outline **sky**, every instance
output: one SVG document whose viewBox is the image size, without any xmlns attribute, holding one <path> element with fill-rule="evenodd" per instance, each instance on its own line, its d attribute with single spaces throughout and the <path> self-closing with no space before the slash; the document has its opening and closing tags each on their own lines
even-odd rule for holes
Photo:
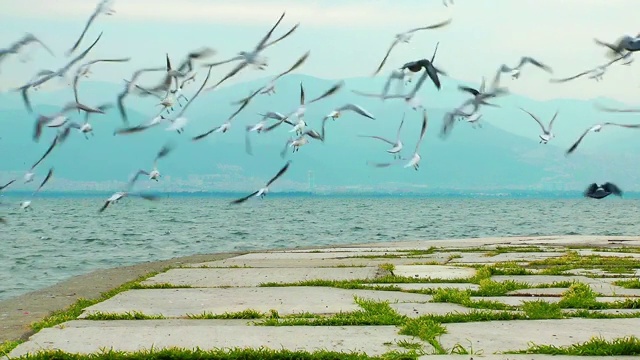
<svg viewBox="0 0 640 360">
<path fill-rule="evenodd" d="M 128 77 L 138 68 L 163 66 L 165 52 L 177 63 L 190 51 L 206 46 L 217 50 L 211 61 L 221 61 L 253 47 L 284 10 L 287 14 L 274 36 L 283 33 L 296 23 L 301 25 L 293 35 L 263 53 L 269 60 L 268 69 L 245 71 L 228 81 L 227 85 L 275 74 L 285 69 L 308 49 L 312 52 L 310 58 L 298 72 L 330 79 L 370 76 L 382 58 L 396 33 L 453 18 L 452 24 L 445 28 L 416 33 L 409 44 L 401 44 L 394 49 L 382 74 L 409 61 L 430 57 L 436 44 L 440 42 L 436 64 L 459 81 L 479 82 L 482 76 L 492 78 L 500 64 L 516 65 L 521 56 L 531 56 L 551 66 L 555 77 L 568 77 L 606 62 L 605 51 L 594 43 L 594 38 L 612 42 L 623 34 L 636 35 L 637 29 L 632 9 L 636 3 L 631 0 L 458 0 L 453 6 L 445 7 L 440 0 L 327 0 L 321 1 L 301 0 L 115 0 L 113 16 L 100 15 L 95 21 L 80 46 L 85 49 L 103 30 L 103 38 L 87 59 L 132 57 L 127 64 L 104 64 L 93 69 L 93 79 L 114 82 Z M 0 21 L 3 30 L 0 34 L 0 47 L 9 46 L 26 32 L 33 33 L 54 50 L 55 58 L 36 48 L 31 51 L 32 62 L 22 63 L 13 57 L 0 64 L 0 84 L 5 89 L 14 87 L 28 80 L 40 69 L 56 69 L 66 63 L 64 54 L 77 38 L 98 1 L 84 0 L 6 0 L 1 3 Z M 588 99 L 606 97 L 633 104 L 640 81 L 639 64 L 611 67 L 601 83 L 585 78 L 562 84 L 548 83 L 549 75 L 535 67 L 525 69 L 520 79 L 509 83 L 510 91 L 539 100 L 558 98 Z M 230 67 L 218 67 L 212 76 L 221 78 Z"/>
</svg>

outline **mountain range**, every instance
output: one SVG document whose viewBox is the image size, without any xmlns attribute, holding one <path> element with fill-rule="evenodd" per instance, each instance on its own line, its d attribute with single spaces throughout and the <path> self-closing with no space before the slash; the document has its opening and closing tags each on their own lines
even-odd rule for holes
<svg viewBox="0 0 640 360">
<path fill-rule="evenodd" d="M 274 191 L 296 191 L 312 189 L 321 192 L 372 192 L 393 193 L 453 190 L 486 191 L 517 190 L 581 190 L 592 182 L 613 181 L 624 189 L 637 189 L 640 184 L 640 173 L 631 166 L 639 161 L 640 142 L 634 140 L 640 133 L 628 129 L 606 128 L 601 133 L 588 135 L 576 153 L 566 157 L 564 152 L 587 127 L 600 121 L 632 122 L 634 116 L 602 113 L 595 110 L 594 104 L 623 107 L 629 106 L 604 97 L 587 101 L 571 99 L 540 101 L 513 94 L 495 100 L 496 108 L 484 108 L 481 128 L 473 128 L 465 122 L 458 122 L 450 136 L 445 139 L 438 137 L 445 113 L 469 97 L 456 89 L 461 82 L 445 77 L 440 92 L 427 82 L 420 93 L 427 110 L 429 123 L 424 143 L 421 147 L 422 162 L 419 172 L 399 166 L 375 169 L 366 162 L 388 162 L 394 159 L 384 151 L 391 146 L 373 139 L 361 138 L 356 135 L 377 135 L 393 139 L 403 114 L 406 118 L 401 137 L 405 145 L 404 156 L 411 157 L 420 131 L 421 111 L 414 111 L 401 100 L 362 97 L 350 91 L 380 92 L 385 80 L 379 77 L 345 79 L 345 87 L 333 96 L 308 106 L 305 118 L 309 127 L 319 130 L 323 117 L 333 109 L 350 102 L 358 104 L 374 114 L 375 121 L 345 111 L 339 119 L 326 121 L 326 142 L 311 141 L 294 154 L 288 151 L 284 160 L 278 155 L 291 135 L 286 124 L 267 134 L 252 133 L 253 157 L 245 152 L 245 126 L 260 121 L 260 112 L 273 111 L 287 113 L 298 108 L 299 86 L 303 84 L 307 100 L 316 97 L 338 81 L 294 73 L 280 79 L 273 95 L 258 95 L 234 121 L 229 132 L 213 134 L 199 142 L 192 142 L 191 137 L 223 123 L 238 106 L 230 104 L 269 82 L 268 78 L 222 87 L 215 91 L 201 94 L 184 115 L 190 120 L 182 135 L 164 130 L 165 125 L 138 134 L 113 136 L 113 130 L 123 125 L 116 109 L 91 117 L 95 135 L 86 140 L 81 134 L 74 133 L 39 166 L 34 184 L 16 183 L 15 190 L 27 190 L 34 187 L 49 167 L 56 167 L 50 189 L 62 191 L 117 191 L 138 168 L 150 170 L 156 152 L 168 141 L 175 143 L 175 151 L 158 163 L 163 176 L 158 183 L 145 179 L 138 184 L 140 188 L 163 191 L 250 191 L 262 186 L 288 159 L 293 160 L 290 170 L 274 187 Z M 27 113 L 17 92 L 0 93 L 0 146 L 3 156 L 0 166 L 0 182 L 19 177 L 41 156 L 55 135 L 55 130 L 47 128 L 37 144 L 31 138 L 36 115 Z M 94 106 L 115 101 L 122 84 L 84 80 L 80 85 L 80 102 Z M 68 87 L 33 92 L 31 97 L 36 113 L 51 114 L 74 97 Z M 157 99 L 130 96 L 125 102 L 132 125 L 149 121 L 159 110 Z M 517 107 L 525 108 L 547 122 L 559 110 L 553 133 L 558 135 L 547 144 L 539 144 L 540 126 Z M 199 76 L 185 91 L 187 97 L 193 95 L 203 78 Z M 71 111 L 72 120 L 81 121 L 83 117 Z"/>
</svg>

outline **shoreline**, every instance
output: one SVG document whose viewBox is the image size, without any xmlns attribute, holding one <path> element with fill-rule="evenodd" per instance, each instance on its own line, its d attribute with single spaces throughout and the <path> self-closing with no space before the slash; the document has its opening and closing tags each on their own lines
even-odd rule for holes
<svg viewBox="0 0 640 360">
<path fill-rule="evenodd" d="M 95 270 L 85 274 L 75 276 L 54 285 L 5 300 L 0 301 L 0 342 L 19 340 L 27 340 L 34 332 L 29 325 L 41 320 L 53 312 L 67 308 L 80 298 L 91 299 L 98 298 L 103 293 L 114 289 L 147 274 L 186 264 L 221 260 L 245 254 L 275 251 L 300 251 L 316 249 L 366 248 L 392 246 L 421 247 L 427 246 L 448 247 L 473 247 L 479 242 L 497 245 L 510 245 L 522 241 L 543 241 L 547 244 L 551 241 L 557 242 L 557 246 L 595 245 L 601 247 L 615 247 L 624 246 L 626 242 L 640 242 L 640 236 L 603 236 L 560 235 L 556 236 L 523 236 L 422 240 L 410 240 L 318 246 L 309 246 L 289 248 L 276 248 L 238 252 L 231 252 L 193 255 L 126 266 Z"/>
</svg>

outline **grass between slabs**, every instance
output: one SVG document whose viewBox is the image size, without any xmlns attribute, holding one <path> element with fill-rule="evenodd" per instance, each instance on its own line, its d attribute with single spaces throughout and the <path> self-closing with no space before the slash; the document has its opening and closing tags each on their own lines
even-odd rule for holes
<svg viewBox="0 0 640 360">
<path fill-rule="evenodd" d="M 619 338 L 609 341 L 600 337 L 596 337 L 586 342 L 563 347 L 551 345 L 538 345 L 532 344 L 528 349 L 519 351 L 511 351 L 506 353 L 515 354 L 538 354 L 561 355 L 586 356 L 627 356 L 640 355 L 640 339 L 631 335 L 630 337 Z"/>
</svg>

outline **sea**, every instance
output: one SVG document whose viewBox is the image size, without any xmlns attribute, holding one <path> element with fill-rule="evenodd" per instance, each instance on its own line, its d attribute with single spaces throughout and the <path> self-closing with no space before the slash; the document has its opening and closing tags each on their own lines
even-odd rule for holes
<svg viewBox="0 0 640 360">
<path fill-rule="evenodd" d="M 230 195 L 197 195 L 163 194 L 158 201 L 150 202 L 134 197 L 126 198 L 99 214 L 98 210 L 109 195 L 52 195 L 35 198 L 31 210 L 20 210 L 18 205 L 22 199 L 19 195 L 3 195 L 0 216 L 6 220 L 6 224 L 0 224 L 0 301 L 55 284 L 71 277 L 96 270 L 197 254 L 396 241 L 424 240 L 426 248 L 431 239 L 445 239 L 506 236 L 581 235 L 639 235 L 640 196 L 620 198 L 610 197 L 602 200 L 582 199 L 577 195 L 542 195 L 514 196 L 509 194 L 486 196 L 471 195 L 441 196 L 402 195 L 318 196 L 311 194 L 288 195 L 273 193 L 261 200 L 252 200 L 238 206 L 229 205 Z"/>
</svg>

